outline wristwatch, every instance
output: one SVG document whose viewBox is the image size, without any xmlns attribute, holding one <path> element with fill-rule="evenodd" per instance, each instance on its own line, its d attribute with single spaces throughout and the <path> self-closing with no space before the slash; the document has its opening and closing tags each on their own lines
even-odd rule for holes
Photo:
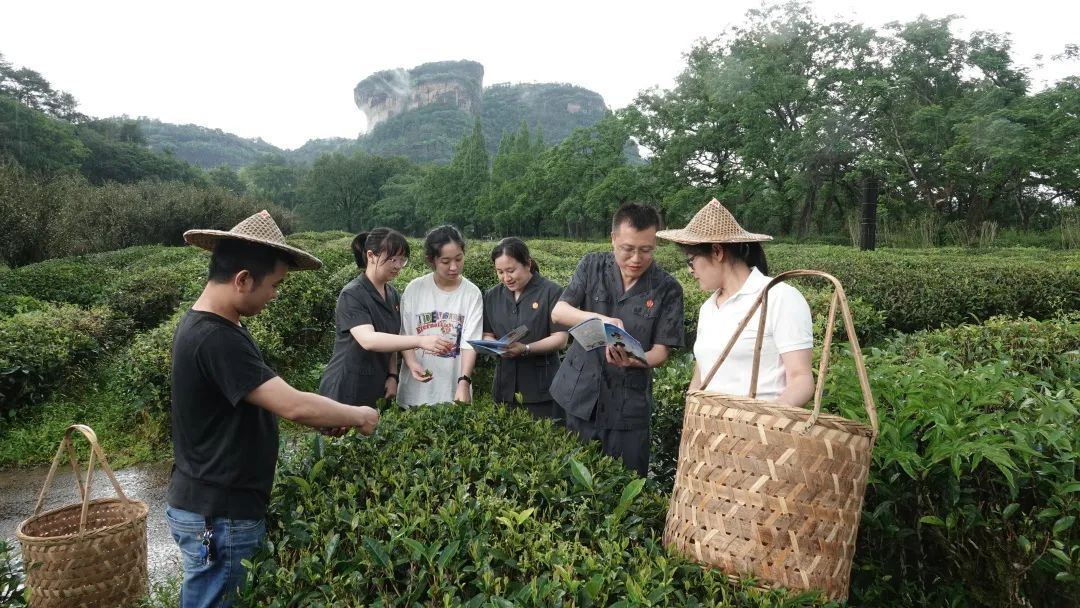
<svg viewBox="0 0 1080 608">
<path fill-rule="evenodd" d="M 531 350 L 530 345 L 528 344 L 524 344 L 525 353 L 526 355 L 530 354 Z"/>
<path fill-rule="evenodd" d="M 463 380 L 469 384 L 470 384 L 470 386 L 472 381 L 470 376 L 466 375 L 462 375 L 456 380 L 459 382 Z"/>
</svg>

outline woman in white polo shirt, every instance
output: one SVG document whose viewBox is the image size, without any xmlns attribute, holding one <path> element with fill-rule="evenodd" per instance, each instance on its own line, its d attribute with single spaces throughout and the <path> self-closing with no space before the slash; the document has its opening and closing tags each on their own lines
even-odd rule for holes
<svg viewBox="0 0 1080 608">
<path fill-rule="evenodd" d="M 658 231 L 657 237 L 676 242 L 687 256 L 687 264 L 702 290 L 714 292 L 701 306 L 694 349 L 696 364 L 690 388 L 735 395 L 749 395 L 752 363 L 759 322 L 759 310 L 743 330 L 731 352 L 706 387 L 701 386 L 702 379 L 711 369 L 737 328 L 770 280 L 765 253 L 760 243 L 773 237 L 746 232 L 719 201 L 713 199 L 700 210 L 684 229 Z M 811 399 L 815 387 L 811 370 L 813 344 L 812 323 L 809 306 L 799 291 L 784 282 L 770 289 L 756 398 L 802 407 Z"/>
</svg>

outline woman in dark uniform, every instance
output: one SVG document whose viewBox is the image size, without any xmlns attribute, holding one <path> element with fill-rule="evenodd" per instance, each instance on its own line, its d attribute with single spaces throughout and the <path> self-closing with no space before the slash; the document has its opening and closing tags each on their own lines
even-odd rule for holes
<svg viewBox="0 0 1080 608">
<path fill-rule="evenodd" d="M 548 389 L 559 366 L 559 353 L 567 344 L 568 334 L 565 328 L 551 324 L 551 311 L 562 293 L 562 287 L 540 275 L 536 262 L 531 257 L 527 245 L 518 238 L 511 237 L 501 240 L 490 254 L 500 283 L 484 294 L 484 339 L 497 339 L 523 324 L 529 331 L 521 341 L 512 343 L 497 363 L 492 392 L 494 401 L 516 407 L 520 393 L 521 403 L 534 417 L 562 419 L 561 410 L 551 399 Z"/>
<path fill-rule="evenodd" d="M 420 348 L 435 354 L 447 353 L 454 346 L 449 340 L 436 336 L 399 336 L 400 326 L 399 295 L 390 283 L 408 263 L 410 248 L 404 236 L 390 228 L 377 228 L 369 232 L 359 234 L 352 240 L 352 249 L 358 268 L 363 272 L 340 291 L 335 311 L 335 342 L 333 355 L 327 366 L 319 388 L 320 394 L 350 405 L 374 405 L 378 398 L 393 398 L 397 392 L 397 351 Z"/>
</svg>

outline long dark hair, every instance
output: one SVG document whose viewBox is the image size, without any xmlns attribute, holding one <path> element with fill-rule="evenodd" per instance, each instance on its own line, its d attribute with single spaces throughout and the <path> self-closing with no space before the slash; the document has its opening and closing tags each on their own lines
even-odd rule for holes
<svg viewBox="0 0 1080 608">
<path fill-rule="evenodd" d="M 424 241 L 424 250 L 426 259 L 429 263 L 433 263 L 438 256 L 443 246 L 452 242 L 458 245 L 464 254 L 466 248 L 464 240 L 459 230 L 451 225 L 444 225 L 435 228 L 428 232 Z"/>
<path fill-rule="evenodd" d="M 494 248 L 491 253 L 491 260 L 493 262 L 503 255 L 509 256 L 524 266 L 528 266 L 531 272 L 535 273 L 539 272 L 539 267 L 535 260 L 531 257 L 529 248 L 520 238 L 514 237 L 505 237 Z"/>
<path fill-rule="evenodd" d="M 403 256 L 408 259 L 410 252 L 410 247 L 406 238 L 400 233 L 390 228 L 381 227 L 357 234 L 352 241 L 351 247 L 357 266 L 361 269 L 365 269 L 367 265 L 366 251 L 371 251 L 378 256 L 384 254 L 388 257 Z"/>
<path fill-rule="evenodd" d="M 724 243 L 720 244 L 706 243 L 689 245 L 685 244 L 679 244 L 680 249 L 686 254 L 692 256 L 712 256 L 715 246 L 721 247 L 725 256 L 741 261 L 751 268 L 756 267 L 764 275 L 768 276 L 768 267 L 766 255 L 760 242 L 752 242 L 748 243 Z"/>
</svg>

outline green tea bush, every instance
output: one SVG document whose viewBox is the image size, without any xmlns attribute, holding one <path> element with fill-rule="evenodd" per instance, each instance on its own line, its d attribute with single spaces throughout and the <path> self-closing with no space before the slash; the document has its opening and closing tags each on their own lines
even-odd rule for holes
<svg viewBox="0 0 1080 608">
<path fill-rule="evenodd" d="M 776 246 L 768 249 L 774 272 L 798 268 L 813 268 L 833 274 L 841 281 L 850 296 L 859 297 L 884 314 L 888 328 L 906 332 L 985 320 L 997 315 L 1022 316 L 1045 319 L 1080 308 L 1080 258 L 1069 254 L 1025 251 L 998 254 L 996 249 L 989 254 L 968 253 L 963 250 L 931 250 L 923 252 L 888 250 L 864 252 L 838 247 Z"/>
<path fill-rule="evenodd" d="M 89 254 L 81 258 L 91 265 L 108 268 L 112 270 L 123 270 L 141 261 L 159 254 L 164 248 L 159 245 L 141 245 L 110 251 Z"/>
<path fill-rule="evenodd" d="M 206 261 L 194 248 L 180 249 L 187 254 L 172 262 L 160 258 L 174 257 L 171 251 L 166 251 L 167 255 L 153 254 L 129 267 L 120 278 L 111 284 L 105 297 L 105 302 L 115 314 L 130 320 L 134 330 L 154 328 L 175 311 L 182 300 L 192 301 L 199 296 L 207 275 Z"/>
<path fill-rule="evenodd" d="M 1074 523 L 1080 512 L 1080 435 L 1077 431 L 1077 355 L 1055 350 L 1072 347 L 1076 338 L 1075 319 L 1043 321 L 995 319 L 983 325 L 946 329 L 897 340 L 866 352 L 866 363 L 881 422 L 867 494 L 853 576 L 852 604 L 877 606 L 970 605 L 985 606 L 1025 605 L 1070 606 L 1080 592 L 1080 529 Z M 662 489 L 671 488 L 681 431 L 684 392 L 693 371 L 692 359 L 683 356 L 655 372 L 651 475 Z M 865 420 L 857 377 L 846 345 L 834 352 L 826 386 L 823 410 Z M 960 337 L 971 342 L 958 350 L 952 339 Z"/>
<path fill-rule="evenodd" d="M 346 243 L 345 247 L 312 248 L 311 252 L 323 260 L 325 266 L 321 270 L 291 273 L 287 276 L 278 296 L 263 312 L 247 321 L 247 326 L 273 368 L 288 366 L 289 362 L 307 359 L 310 349 L 325 343 L 325 339 L 333 330 L 334 311 L 339 291 L 358 273 L 353 256 Z"/>
<path fill-rule="evenodd" d="M 943 330 L 919 332 L 900 337 L 893 341 L 889 350 L 914 356 L 938 353 L 966 369 L 983 363 L 1001 360 L 1007 361 L 1010 370 L 1044 377 L 1049 373 L 1055 376 L 1080 378 L 1080 340 L 1080 313 L 1073 313 L 1060 318 L 1043 321 L 995 317 L 982 324 L 964 325 Z"/>
<path fill-rule="evenodd" d="M 0 606 L 15 608 L 26 606 L 26 601 L 24 585 L 25 581 L 21 560 L 14 547 L 8 543 L 7 539 L 0 538 Z"/>
<path fill-rule="evenodd" d="M 55 386 L 77 380 L 72 374 L 77 363 L 101 350 L 105 338 L 108 321 L 107 312 L 102 309 L 85 310 L 74 306 L 62 305 L 0 318 L 0 413 L 40 400 Z"/>
<path fill-rule="evenodd" d="M 939 355 L 912 356 L 875 350 L 867 362 L 882 424 L 874 456 L 853 578 L 854 601 L 861 605 L 1011 605 L 1071 606 L 1080 592 L 1080 529 L 1073 524 L 1080 513 L 1080 487 L 1076 467 L 1080 459 L 1080 436 L 1076 428 L 1078 389 L 1071 381 L 1053 385 L 1011 368 L 1005 361 L 985 361 L 965 369 Z M 845 361 L 828 377 L 826 409 L 854 416 L 861 408 L 852 364 Z"/>
<path fill-rule="evenodd" d="M 116 270 L 88 263 L 83 259 L 70 259 L 52 260 L 15 269 L 0 275 L 0 294 L 29 296 L 44 301 L 73 304 L 85 307 L 101 303 L 110 284 L 117 276 Z"/>
<path fill-rule="evenodd" d="M 864 252 L 848 247 L 816 245 L 765 244 L 772 276 L 792 269 L 816 269 L 832 274 L 842 282 L 852 305 L 857 327 L 865 327 L 867 342 L 875 341 L 895 330 L 907 332 L 985 320 L 997 315 L 1026 316 L 1044 320 L 1080 308 L 1080 255 L 1052 250 L 995 248 L 983 250 L 951 249 L 910 250 L 888 249 Z M 546 275 L 565 285 L 581 257 L 591 251 L 609 251 L 610 243 L 529 240 L 530 247 Z M 687 301 L 688 328 L 694 331 L 697 306 L 704 299 L 685 267 L 685 255 L 668 243 L 658 247 L 655 261 L 681 281 Z M 797 282 L 809 301 L 811 292 L 822 289 L 820 282 Z M 885 322 L 882 330 L 872 311 L 880 311 Z M 860 303 L 867 306 L 860 314 Z M 826 298 L 821 307 L 828 307 Z"/>
<path fill-rule="evenodd" d="M 650 457 L 650 478 L 656 481 L 661 489 L 669 492 L 674 481 L 683 424 L 684 404 L 685 395 L 692 377 L 695 364 L 695 360 L 691 352 L 677 353 L 663 366 L 653 372 L 653 404 L 650 431 L 651 452 Z"/>
<path fill-rule="evenodd" d="M 338 244 L 347 251 L 350 251 L 351 242 L 355 235 L 342 231 L 335 231 L 315 232 L 307 231 L 290 234 L 287 239 L 290 245 L 297 247 L 306 251 Z"/>
<path fill-rule="evenodd" d="M 128 346 L 113 360 L 105 373 L 113 393 L 122 396 L 132 413 L 144 412 L 148 415 L 160 415 L 169 411 L 171 400 L 171 359 L 172 339 L 179 322 L 190 306 L 189 301 L 173 313 L 170 318 L 155 328 L 136 333 Z"/>
<path fill-rule="evenodd" d="M 171 344 L 176 325 L 188 305 L 184 305 L 170 318 L 154 329 L 136 332 L 122 348 L 112 348 L 108 357 L 100 358 L 88 367 L 84 380 L 79 374 L 77 382 L 66 382 L 39 405 L 23 413 L 10 425 L 0 425 L 0 466 L 46 464 L 55 449 L 57 439 L 71 423 L 85 423 L 95 428 L 115 467 L 134 462 L 159 461 L 168 457 L 170 434 L 169 424 Z"/>
<path fill-rule="evenodd" d="M 252 559 L 248 580 L 238 599 L 242 605 L 289 606 L 377 605 L 382 606 L 801 606 L 821 603 L 812 596 L 765 592 L 730 583 L 718 572 L 693 565 L 663 549 L 660 540 L 668 499 L 594 447 L 584 447 L 564 431 L 520 413 L 485 402 L 388 411 L 371 438 L 352 436 L 330 442 L 322 454 L 281 464 L 271 503 L 268 546 Z"/>
<path fill-rule="evenodd" d="M 2 294 L 0 297 L 0 317 L 41 310 L 48 308 L 49 304 L 30 296 Z"/>
</svg>

